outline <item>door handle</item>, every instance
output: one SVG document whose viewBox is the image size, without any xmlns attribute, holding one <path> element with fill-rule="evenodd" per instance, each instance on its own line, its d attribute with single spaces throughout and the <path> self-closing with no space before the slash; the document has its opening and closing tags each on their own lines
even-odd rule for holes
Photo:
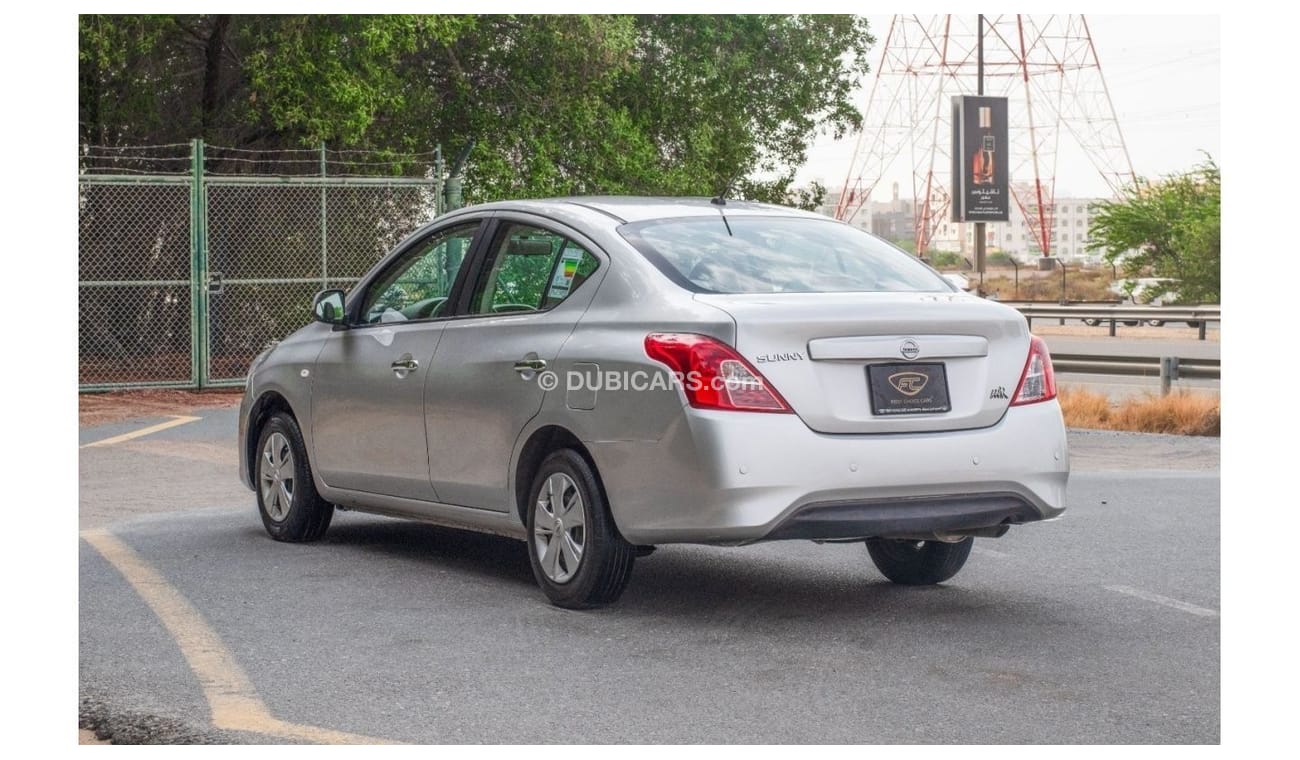
<svg viewBox="0 0 1300 760">
<path fill-rule="evenodd" d="M 419 367 L 419 361 L 407 355 L 390 364 L 391 368 L 396 375 L 400 378 L 404 378 L 408 374 L 416 371 Z"/>
<path fill-rule="evenodd" d="M 530 359 L 518 361 L 514 365 L 514 370 L 520 373 L 544 371 L 548 363 L 542 359 Z"/>
</svg>

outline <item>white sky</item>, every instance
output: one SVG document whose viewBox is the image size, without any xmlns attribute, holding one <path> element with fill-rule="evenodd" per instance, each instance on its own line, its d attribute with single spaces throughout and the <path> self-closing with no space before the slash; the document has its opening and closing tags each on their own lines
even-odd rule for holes
<svg viewBox="0 0 1300 760">
<path fill-rule="evenodd" d="M 1087 15 L 1088 22 L 1134 168 L 1139 176 L 1155 177 L 1189 168 L 1203 159 L 1201 149 L 1220 160 L 1220 21 L 1218 16 L 1135 16 Z M 818 178 L 832 191 L 839 189 L 848 173 L 856 135 L 838 141 L 820 135 L 809 152 L 809 161 L 796 174 L 799 184 Z M 1103 196 L 1109 194 L 1105 184 L 1066 133 L 1059 143 L 1056 190 L 1057 198 Z M 877 41 L 869 55 L 873 73 L 865 77 L 855 103 L 863 111 L 889 26 L 890 16 L 866 16 Z M 899 161 L 878 186 L 886 188 L 895 180 L 910 188 L 905 162 Z"/>
</svg>

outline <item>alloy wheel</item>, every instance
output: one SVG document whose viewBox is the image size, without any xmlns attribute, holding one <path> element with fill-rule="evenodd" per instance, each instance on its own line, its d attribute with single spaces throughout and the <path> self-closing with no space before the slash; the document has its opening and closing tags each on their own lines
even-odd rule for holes
<svg viewBox="0 0 1300 760">
<path fill-rule="evenodd" d="M 585 547 L 586 529 L 586 511 L 582 496 L 575 481 L 564 473 L 558 472 L 549 476 L 538 495 L 534 518 L 533 545 L 543 571 L 552 582 L 559 584 L 569 581 L 578 571 Z"/>
<path fill-rule="evenodd" d="M 281 432 L 274 432 L 269 436 L 263 449 L 260 467 L 261 494 L 264 507 L 271 519 L 278 522 L 283 521 L 288 514 L 292 504 L 294 488 L 295 472 L 294 457 L 287 438 Z"/>
</svg>

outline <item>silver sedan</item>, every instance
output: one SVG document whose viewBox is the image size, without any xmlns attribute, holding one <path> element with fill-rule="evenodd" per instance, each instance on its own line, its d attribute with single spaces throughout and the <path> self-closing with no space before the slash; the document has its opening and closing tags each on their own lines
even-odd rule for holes
<svg viewBox="0 0 1300 760">
<path fill-rule="evenodd" d="M 525 539 L 537 581 L 552 603 L 573 609 L 611 603 L 625 590 L 635 559 L 666 543 L 739 544 L 784 539 L 863 543 L 880 572 L 899 584 L 946 582 L 964 565 L 975 537 L 999 537 L 1013 525 L 1054 518 L 1063 512 L 1069 459 L 1049 353 L 1015 310 L 959 291 L 923 263 L 869 234 L 829 219 L 779 206 L 725 200 L 584 197 L 487 204 L 446 214 L 406 239 L 351 290 L 318 293 L 314 321 L 253 360 L 240 416 L 241 477 L 256 493 L 263 526 L 278 541 L 311 541 L 323 535 L 337 506 Z"/>
</svg>

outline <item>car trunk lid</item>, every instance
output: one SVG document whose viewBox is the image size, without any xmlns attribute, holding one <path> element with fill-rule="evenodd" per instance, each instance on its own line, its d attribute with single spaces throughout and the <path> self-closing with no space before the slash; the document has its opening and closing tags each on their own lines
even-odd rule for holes
<svg viewBox="0 0 1300 760">
<path fill-rule="evenodd" d="M 970 429 L 994 425 L 1006 411 L 1023 370 L 1030 345 L 1025 319 L 1011 308 L 966 294 L 952 293 L 793 293 L 785 294 L 698 294 L 695 298 L 727 311 L 736 322 L 736 349 L 763 374 L 811 429 L 827 434 L 904 433 Z M 933 365 L 942 365 L 936 376 L 946 379 L 948 410 L 892 413 L 873 404 L 871 383 L 881 390 L 886 382 L 921 383 L 931 379 Z"/>
</svg>

